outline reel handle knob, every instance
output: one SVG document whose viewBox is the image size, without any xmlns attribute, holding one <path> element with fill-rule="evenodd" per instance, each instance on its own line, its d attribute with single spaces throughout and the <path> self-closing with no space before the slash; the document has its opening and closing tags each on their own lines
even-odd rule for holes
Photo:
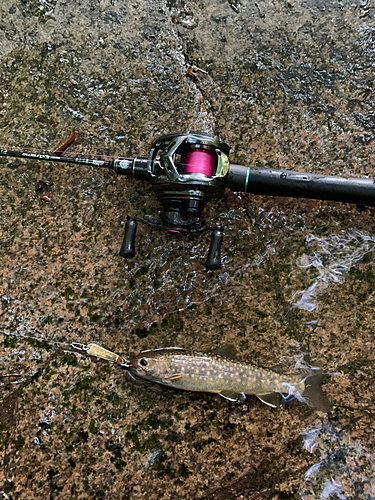
<svg viewBox="0 0 375 500">
<path fill-rule="evenodd" d="M 214 229 L 211 234 L 211 241 L 207 258 L 205 264 L 205 268 L 212 270 L 218 270 L 221 266 L 221 260 L 220 253 L 221 245 L 223 238 L 223 231 L 220 229 Z"/>
<path fill-rule="evenodd" d="M 118 254 L 124 258 L 133 258 L 135 254 L 135 236 L 138 223 L 132 218 L 128 216 L 125 225 L 124 237 L 121 248 Z"/>
</svg>

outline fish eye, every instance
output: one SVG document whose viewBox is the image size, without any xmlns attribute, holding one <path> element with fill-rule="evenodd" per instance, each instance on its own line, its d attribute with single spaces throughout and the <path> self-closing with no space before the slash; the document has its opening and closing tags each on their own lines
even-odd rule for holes
<svg viewBox="0 0 375 500">
<path fill-rule="evenodd" d="M 142 366 L 147 366 L 148 363 L 146 359 L 145 358 L 141 358 L 143 359 L 140 359 L 139 364 Z"/>
</svg>

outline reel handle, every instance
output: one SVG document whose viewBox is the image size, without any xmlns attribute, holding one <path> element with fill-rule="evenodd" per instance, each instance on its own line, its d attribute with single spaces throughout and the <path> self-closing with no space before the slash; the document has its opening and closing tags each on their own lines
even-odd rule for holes
<svg viewBox="0 0 375 500">
<path fill-rule="evenodd" d="M 223 231 L 220 229 L 214 229 L 211 234 L 211 241 L 207 258 L 205 263 L 205 267 L 210 270 L 218 270 L 221 266 L 221 257 L 220 255 L 221 245 L 223 238 Z"/>
<path fill-rule="evenodd" d="M 138 223 L 133 218 L 128 216 L 125 224 L 124 237 L 121 248 L 118 254 L 124 258 L 133 258 L 135 254 L 135 236 Z"/>
</svg>

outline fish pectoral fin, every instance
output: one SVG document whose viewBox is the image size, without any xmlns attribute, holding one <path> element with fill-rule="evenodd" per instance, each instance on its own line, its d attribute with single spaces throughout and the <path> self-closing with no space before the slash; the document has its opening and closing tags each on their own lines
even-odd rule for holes
<svg viewBox="0 0 375 500">
<path fill-rule="evenodd" d="M 229 401 L 234 402 L 243 403 L 246 398 L 246 396 L 242 393 L 235 393 L 228 391 L 223 391 L 217 394 L 221 395 L 220 396 Z"/>
<path fill-rule="evenodd" d="M 281 402 L 281 398 L 279 394 L 277 393 L 272 393 L 268 394 L 260 395 L 256 394 L 256 395 L 260 401 L 261 401 L 267 405 L 272 407 L 274 408 L 279 407 Z"/>
<path fill-rule="evenodd" d="M 175 374 L 177 375 L 173 375 L 165 379 L 166 381 L 171 382 L 177 381 L 182 379 L 185 375 L 186 374 Z"/>
</svg>

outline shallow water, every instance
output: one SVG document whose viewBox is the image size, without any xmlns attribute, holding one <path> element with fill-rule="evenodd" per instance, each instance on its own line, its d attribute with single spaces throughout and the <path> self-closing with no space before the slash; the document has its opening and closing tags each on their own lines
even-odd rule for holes
<svg viewBox="0 0 375 500">
<path fill-rule="evenodd" d="M 329 423 L 324 425 L 310 428 L 302 432 L 304 447 L 318 459 L 317 463 L 313 465 L 306 471 L 304 480 L 299 493 L 301 499 L 330 498 L 360 498 L 369 499 L 373 498 L 375 491 L 375 479 L 373 474 L 375 459 L 374 454 L 352 437 L 351 433 L 343 430 L 336 423 Z"/>
<path fill-rule="evenodd" d="M 375 241 L 374 237 L 359 230 L 350 230 L 342 231 L 338 234 L 325 238 L 317 238 L 311 234 L 307 235 L 305 241 L 305 246 L 309 253 L 303 254 L 296 259 L 295 266 L 295 272 L 299 272 L 311 268 L 315 268 L 315 276 L 311 278 L 312 283 L 307 289 L 296 292 L 290 300 L 292 304 L 308 311 L 313 311 L 316 307 L 313 301 L 318 294 L 325 290 L 332 284 L 339 284 L 344 282 L 345 276 L 364 256 L 373 251 Z"/>
<path fill-rule="evenodd" d="M 225 227 L 221 270 L 212 272 L 203 268 L 209 243 L 208 233 L 188 240 L 138 226 L 136 259 L 125 261 L 118 256 L 126 215 L 156 214 L 159 207 L 150 186 L 94 169 L 5 159 L 0 160 L 0 298 L 0 400 L 0 492 L 4 498 L 152 498 L 269 499 L 374 498 L 373 320 L 375 277 L 373 254 L 374 210 L 337 203 L 264 197 L 228 192 L 221 201 L 207 205 L 202 219 Z M 223 2 L 82 0 L 73 4 L 62 0 L 17 2 L 5 0 L 0 5 L 0 146 L 51 149 L 68 134 L 80 132 L 73 149 L 81 153 L 133 156 L 146 154 L 154 137 L 179 130 L 199 130 L 216 134 L 230 144 L 232 163 L 341 175 L 375 177 L 373 146 L 373 89 L 374 9 L 367 1 Z M 94 341 L 126 357 L 145 349 L 176 345 L 206 352 L 231 342 L 241 358 L 259 366 L 279 366 L 287 372 L 300 367 L 306 353 L 327 372 L 324 388 L 334 410 L 327 416 L 294 402 L 274 411 L 250 396 L 243 405 L 233 405 L 216 396 L 159 390 L 127 378 L 120 368 L 57 348 L 55 344 Z M 42 201 L 35 187 L 40 179 L 53 183 L 51 202 Z M 203 69 L 195 82 L 186 73 L 191 65 Z"/>
</svg>

